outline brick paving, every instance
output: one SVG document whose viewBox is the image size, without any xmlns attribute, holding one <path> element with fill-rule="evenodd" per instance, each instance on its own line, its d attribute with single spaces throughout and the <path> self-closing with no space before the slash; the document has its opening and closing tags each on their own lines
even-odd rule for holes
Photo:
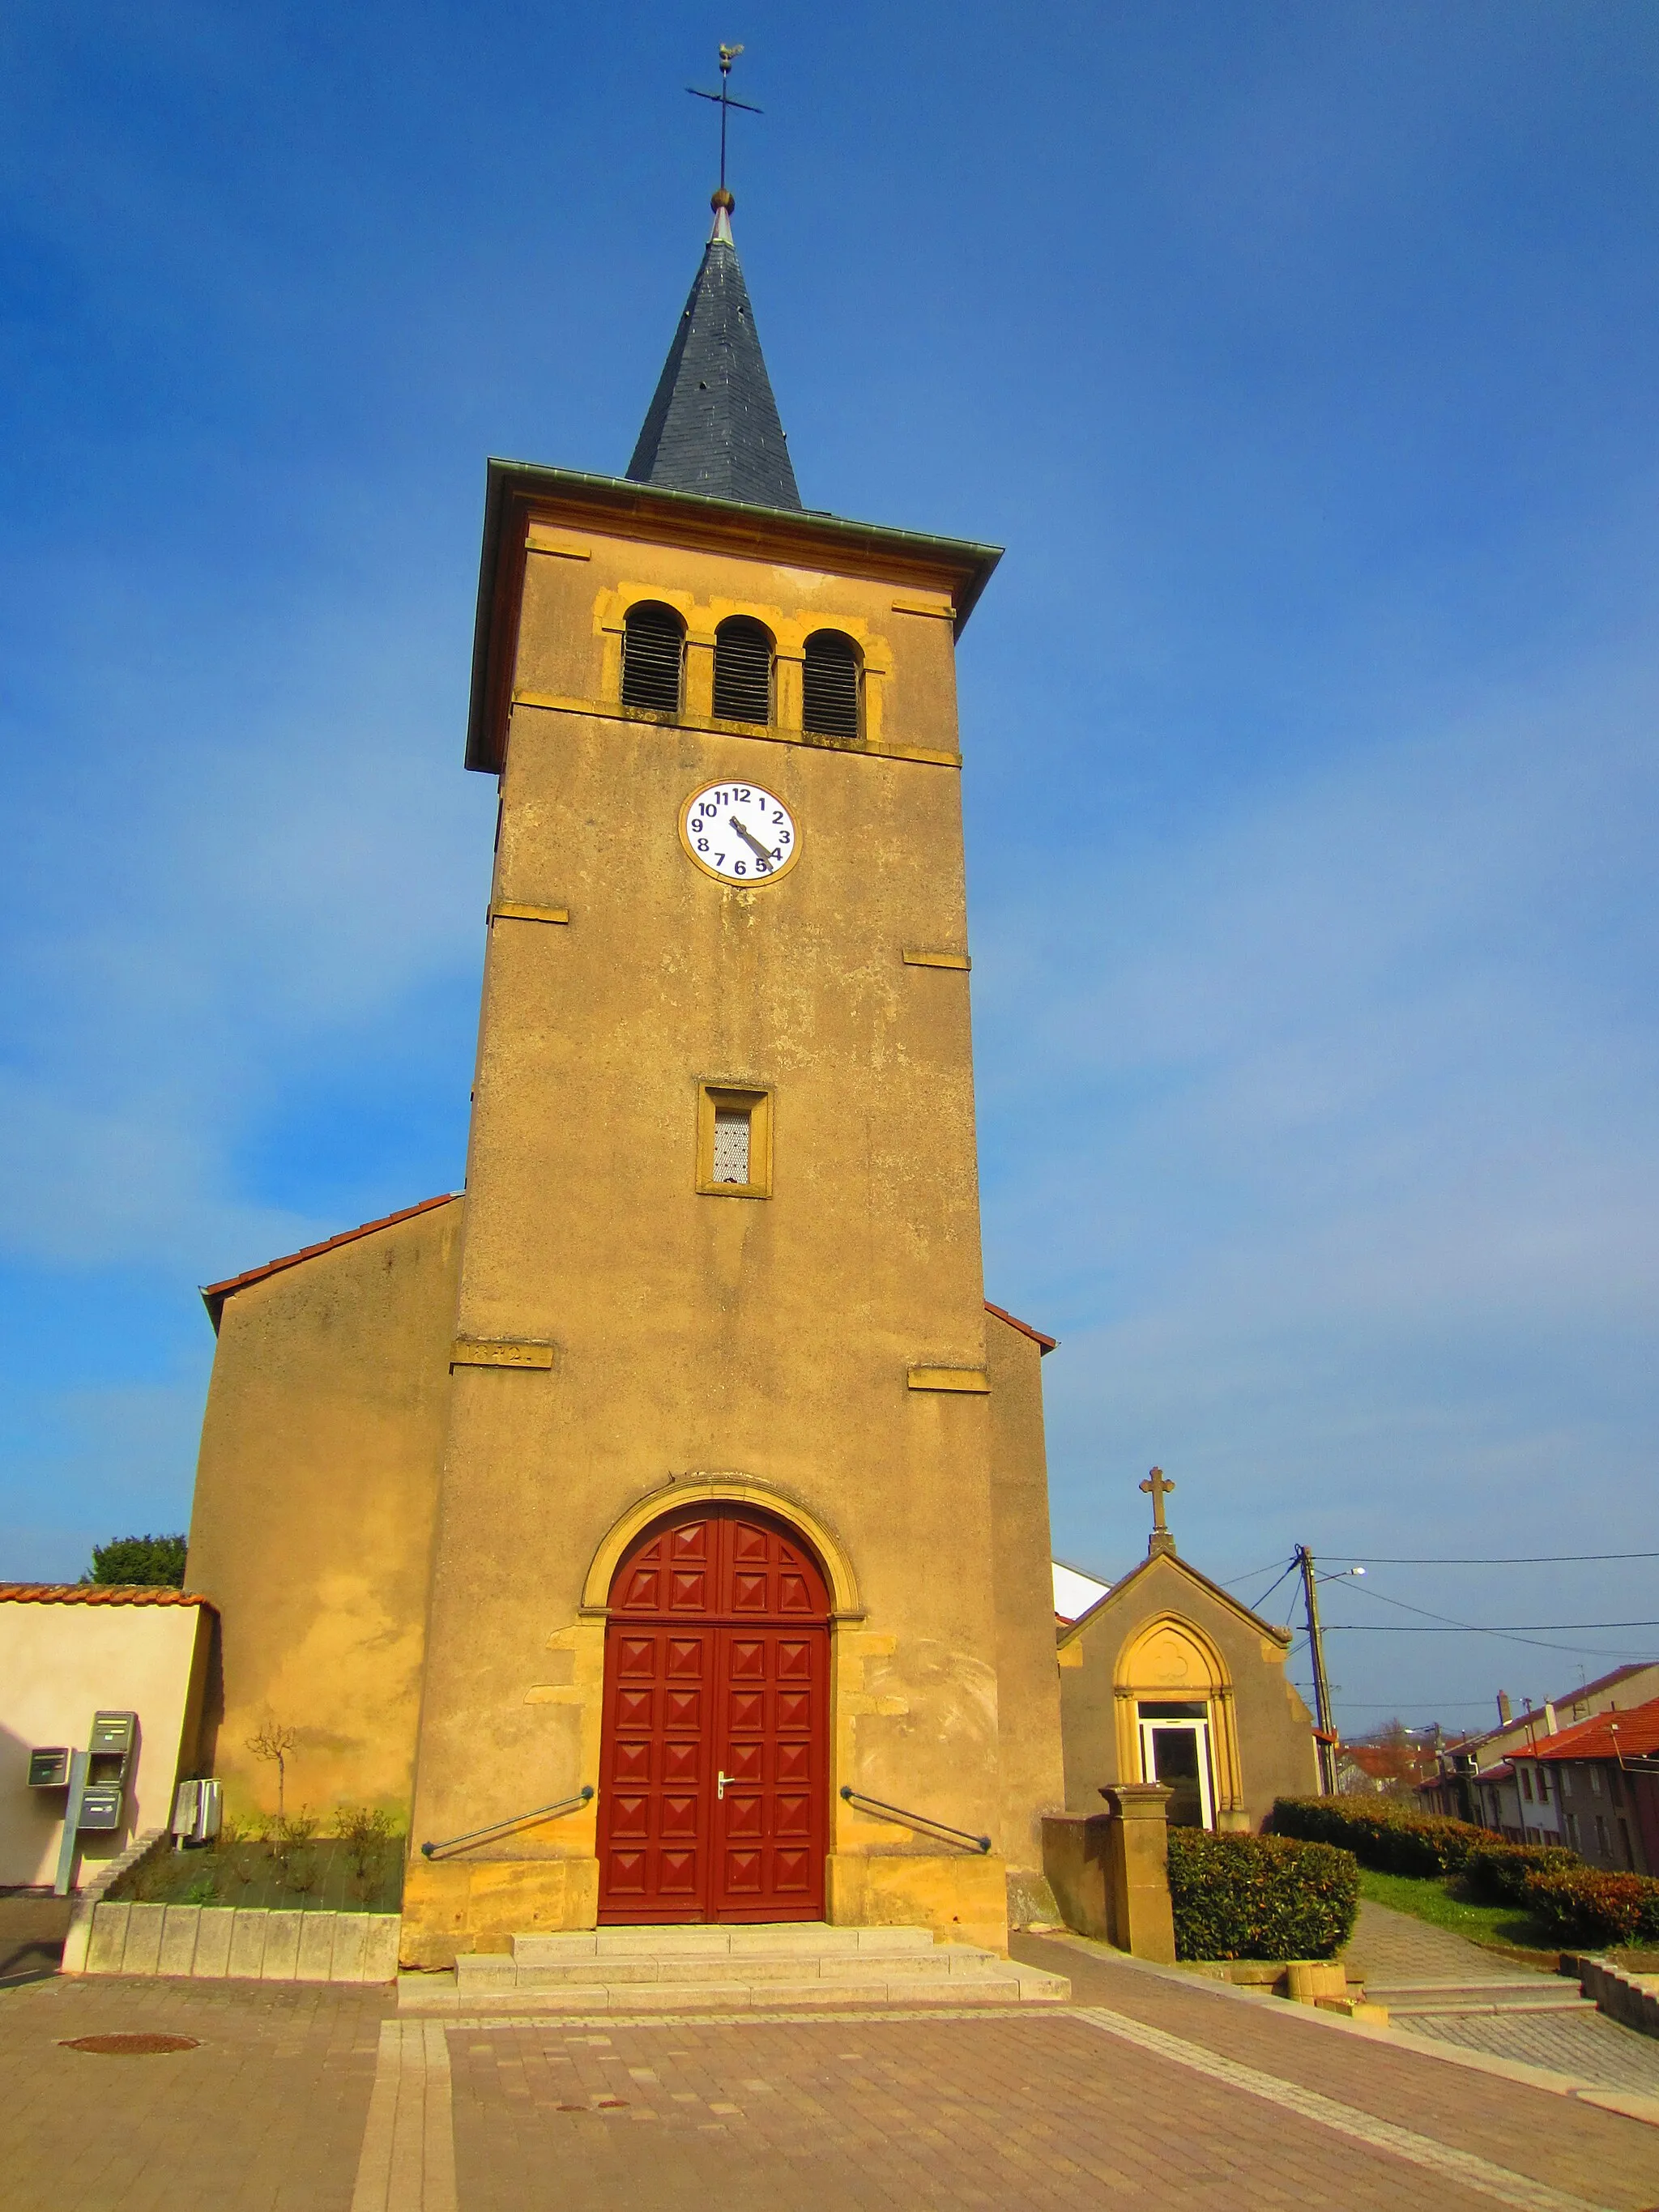
<svg viewBox="0 0 1659 2212">
<path fill-rule="evenodd" d="M 1547 1970 L 1528 1966 L 1456 1934 L 1370 1899 L 1363 1899 L 1346 1957 L 1363 1965 L 1367 1980 L 1398 1984 L 1457 1980 L 1547 1978 Z"/>
<path fill-rule="evenodd" d="M 1445 2204 L 1449 2179 L 1380 2151 L 1097 2033 L 1081 2017 L 1060 2010 L 1011 2017 L 613 2024 L 599 2035 L 583 2026 L 514 2022 L 452 2033 L 456 2171 L 463 2212 L 509 2212 L 555 2204 L 563 2212 L 822 2211 L 897 2212 L 896 2208 L 1096 2206 L 1103 2195 L 1146 2207 L 1204 2212 L 1340 2202 L 1346 2212 L 1425 2212 Z M 1610 2189 L 1605 2167 L 1595 2174 L 1592 2203 L 1629 2207 L 1650 2203 L 1656 2160 L 1652 2131 L 1595 2114 L 1595 2124 L 1640 2134 L 1647 2177 Z M 1572 2195 L 1590 2196 L 1582 2171 Z"/>
<path fill-rule="evenodd" d="M 1011 1947 L 1023 1960 L 1071 1975 L 1077 2004 L 1102 2005 L 1384 2119 L 1402 2123 L 1442 2142 L 1606 2205 L 1650 2208 L 1659 2204 L 1659 2129 L 1498 2077 L 1479 2076 L 1423 2053 L 1328 2024 L 1276 1997 L 1250 1997 L 1211 1984 L 1143 1972 L 1097 1947 L 1026 1936 L 1015 1937 Z M 1407 2177 L 1400 2203 L 1413 2203 L 1412 2189 L 1430 2187 L 1428 2177 Z M 1333 2144 L 1330 2155 L 1346 2165 L 1346 2149 Z"/>
<path fill-rule="evenodd" d="M 1079 2007 L 1105 2006 L 1143 2037 L 1139 2045 L 1060 2007 L 937 2016 L 556 2022 L 532 2018 L 399 2027 L 389 1991 L 341 1986 L 54 1980 L 0 1990 L 0 2202 L 15 2212 L 160 2212 L 185 2192 L 231 2212 L 351 2212 L 382 2033 L 440 2038 L 462 2212 L 895 2212 L 898 2207 L 1098 2205 L 1103 2197 L 1149 2212 L 1248 2212 L 1319 2202 L 1364 2212 L 1441 2212 L 1446 2202 L 1527 2203 L 1526 2184 L 1497 2198 L 1177 2059 L 1156 2030 L 1482 2159 L 1553 2191 L 1620 2212 L 1646 2212 L 1659 2201 L 1659 2129 L 1309 2021 L 1288 2007 L 1147 1974 L 1071 1945 L 1023 1938 L 1022 1953 L 1073 1978 Z M 201 2037 L 200 2049 L 163 2057 L 98 2058 L 60 2049 L 66 2036 L 147 2029 Z M 386 2212 L 433 2212 L 436 2199 L 393 2179 Z"/>
<path fill-rule="evenodd" d="M 8 2212 L 158 2212 L 195 2201 L 221 2212 L 349 2212 L 374 2078 L 380 2019 L 395 2009 L 390 1990 L 340 1986 L 100 1979 L 40 1980 L 0 1992 L 0 2199 Z M 62 2049 L 61 2039 L 94 2033 L 148 2031 L 196 2036 L 199 2049 L 166 2056 L 108 2057 Z"/>
<path fill-rule="evenodd" d="M 1401 2023 L 1410 2033 L 1559 2072 L 1614 2087 L 1659 2098 L 1659 2042 L 1596 2013 L 1504 2015 L 1501 2014 L 1418 2015 Z"/>
</svg>

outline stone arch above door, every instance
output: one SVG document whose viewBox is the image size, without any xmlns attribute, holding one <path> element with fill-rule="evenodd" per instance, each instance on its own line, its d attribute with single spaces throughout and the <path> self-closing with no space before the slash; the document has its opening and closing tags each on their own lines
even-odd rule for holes
<svg viewBox="0 0 1659 2212">
<path fill-rule="evenodd" d="M 753 1506 L 793 1526 L 815 1554 L 829 1582 L 832 1620 L 860 1620 L 865 1613 L 857 1579 L 849 1557 L 839 1539 L 823 1520 L 788 1495 L 750 1477 L 725 1475 L 685 1478 L 641 1498 L 613 1523 L 596 1549 L 585 1580 L 580 1610 L 588 1618 L 607 1613 L 615 1571 L 632 1545 L 647 1528 L 682 1505 L 716 1502 Z"/>
<path fill-rule="evenodd" d="M 1182 1617 L 1167 1613 L 1141 1626 L 1121 1649 L 1115 1672 L 1115 1686 L 1139 1696 L 1212 1698 L 1231 1687 L 1231 1675 L 1223 1655 L 1204 1632 Z"/>
<path fill-rule="evenodd" d="M 1193 1701 L 1208 1705 L 1217 1826 L 1226 1829 L 1243 1822 L 1243 1787 L 1232 1677 L 1224 1654 L 1200 1626 L 1183 1615 L 1166 1612 L 1140 1624 L 1124 1641 L 1114 1669 L 1118 1771 L 1126 1778 L 1142 1778 L 1138 1711 L 1140 1701 Z"/>
</svg>

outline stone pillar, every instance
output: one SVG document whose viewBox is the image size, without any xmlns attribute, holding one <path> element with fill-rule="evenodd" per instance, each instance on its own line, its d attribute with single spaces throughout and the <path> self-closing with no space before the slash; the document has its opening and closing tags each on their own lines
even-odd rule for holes
<svg viewBox="0 0 1659 2212">
<path fill-rule="evenodd" d="M 1111 1942 L 1132 1955 L 1160 1963 L 1173 1964 L 1176 1957 L 1172 1913 L 1167 1873 L 1167 1804 L 1172 1791 L 1164 1784 L 1143 1783 L 1111 1785 L 1101 1790 L 1112 1814 L 1107 1837 L 1107 1897 Z"/>
</svg>

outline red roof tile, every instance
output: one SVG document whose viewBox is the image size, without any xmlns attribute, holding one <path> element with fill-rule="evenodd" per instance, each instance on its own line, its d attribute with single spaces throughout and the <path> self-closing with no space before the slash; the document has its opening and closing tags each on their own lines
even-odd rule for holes
<svg viewBox="0 0 1659 2212">
<path fill-rule="evenodd" d="M 988 1300 L 985 1304 L 985 1310 L 1007 1323 L 1038 1344 L 1042 1356 L 1055 1348 L 1058 1340 L 1040 1331 Z"/>
<path fill-rule="evenodd" d="M 0 1602 L 104 1606 L 194 1606 L 217 1611 L 212 1600 L 169 1586 L 80 1583 L 69 1585 L 26 1583 L 0 1583 Z"/>
<path fill-rule="evenodd" d="M 309 1259 L 451 1202 L 464 1194 L 459 1192 L 441 1194 L 411 1206 L 368 1222 L 332 1237 L 202 1289 L 200 1292 L 216 1331 L 225 1298 L 238 1291 Z"/>
<path fill-rule="evenodd" d="M 1612 1759 L 1620 1755 L 1646 1754 L 1659 1751 L 1659 1698 L 1626 1711 L 1610 1710 L 1540 1741 L 1534 1751 L 1516 1749 L 1510 1755 L 1553 1761 L 1561 1759 Z"/>
</svg>

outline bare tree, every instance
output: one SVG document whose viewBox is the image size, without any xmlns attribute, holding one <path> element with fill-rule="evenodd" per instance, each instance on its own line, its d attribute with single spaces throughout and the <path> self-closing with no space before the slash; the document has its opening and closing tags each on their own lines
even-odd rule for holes
<svg viewBox="0 0 1659 2212">
<path fill-rule="evenodd" d="M 298 1731 L 278 1720 L 268 1711 L 258 1732 L 247 1741 L 247 1747 L 258 1759 L 276 1764 L 278 1780 L 278 1821 L 285 1818 L 284 1799 L 286 1760 L 297 1747 Z"/>
</svg>

